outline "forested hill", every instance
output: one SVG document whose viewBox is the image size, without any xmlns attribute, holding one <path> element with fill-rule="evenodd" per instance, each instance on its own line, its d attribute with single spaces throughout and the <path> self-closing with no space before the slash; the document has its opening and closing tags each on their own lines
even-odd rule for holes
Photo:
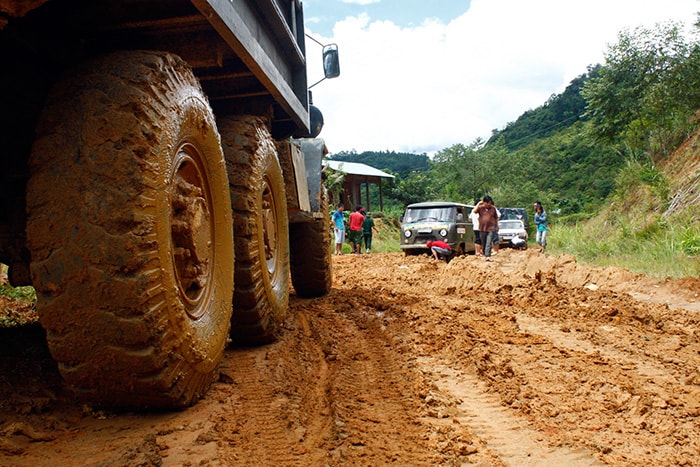
<svg viewBox="0 0 700 467">
<path fill-rule="evenodd" d="M 487 193 L 497 196 L 500 205 L 528 206 L 532 197 L 554 204 L 565 214 L 571 214 L 602 201 L 610 192 L 613 186 L 614 174 L 621 162 L 609 148 L 596 145 L 590 139 L 579 137 L 584 131 L 586 103 L 581 91 L 596 69 L 575 78 L 561 94 L 551 96 L 542 106 L 525 112 L 514 122 L 509 123 L 503 130 L 495 130 L 487 143 L 480 142 L 470 146 L 458 145 L 441 150 L 432 161 L 427 155 L 388 151 L 341 152 L 330 155 L 333 160 L 362 163 L 395 174 L 398 179 L 385 185 L 385 204 L 402 209 L 405 204 L 434 199 L 443 199 L 468 202 Z"/>
<path fill-rule="evenodd" d="M 572 125 L 581 119 L 585 118 L 586 100 L 580 93 L 587 79 L 595 77 L 598 67 L 593 67 L 589 72 L 578 77 L 571 81 L 562 94 L 554 95 L 542 106 L 525 112 L 514 122 L 509 122 L 503 130 L 494 130 L 487 144 L 493 144 L 500 141 L 510 150 L 515 150 L 526 146 L 536 140 L 548 137 Z"/>
</svg>

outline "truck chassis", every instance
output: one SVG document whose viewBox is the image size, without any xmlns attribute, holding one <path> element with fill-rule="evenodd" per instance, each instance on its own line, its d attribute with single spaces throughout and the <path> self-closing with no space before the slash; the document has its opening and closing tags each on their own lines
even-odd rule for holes
<svg viewBox="0 0 700 467">
<path fill-rule="evenodd" d="M 37 307 L 50 349 L 66 381 L 82 398 L 102 406 L 129 408 L 168 408 L 189 406 L 202 396 L 218 374 L 217 368 L 230 337 L 241 343 L 263 343 L 275 339 L 285 318 L 291 282 L 300 296 L 325 295 L 331 287 L 330 253 L 308 251 L 302 256 L 289 253 L 327 234 L 327 206 L 320 182 L 321 166 L 309 162 L 301 149 L 310 130 L 302 6 L 299 0 L 100 0 L 50 0 L 25 2 L 0 0 L 0 82 L 7 91 L 0 112 L 3 145 L 0 178 L 0 262 L 10 265 L 9 276 L 13 285 L 33 285 L 37 292 Z"/>
</svg>

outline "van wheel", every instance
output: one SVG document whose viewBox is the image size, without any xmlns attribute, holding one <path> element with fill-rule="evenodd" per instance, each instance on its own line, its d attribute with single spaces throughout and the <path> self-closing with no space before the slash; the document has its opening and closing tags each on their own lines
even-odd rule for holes
<svg viewBox="0 0 700 467">
<path fill-rule="evenodd" d="M 182 60 L 172 55 L 150 52 L 125 52 L 104 57 L 81 68 L 53 89 L 39 122 L 30 160 L 31 177 L 27 188 L 27 243 L 32 255 L 31 272 L 41 324 L 46 328 L 48 344 L 65 380 L 86 398 L 100 405 L 128 408 L 172 408 L 188 406 L 199 398 L 218 374 L 217 368 L 227 342 L 231 312 L 233 245 L 226 170 L 212 111 L 192 72 Z"/>
<path fill-rule="evenodd" d="M 276 145 L 269 132 L 266 120 L 260 117 L 242 116 L 230 116 L 219 121 L 219 125 L 227 167 L 233 216 L 235 240 L 235 284 L 231 334 L 234 342 L 246 344 L 260 344 L 274 341 L 286 316 L 289 299 L 290 280 L 289 229 L 284 181 L 277 155 Z"/>
</svg>

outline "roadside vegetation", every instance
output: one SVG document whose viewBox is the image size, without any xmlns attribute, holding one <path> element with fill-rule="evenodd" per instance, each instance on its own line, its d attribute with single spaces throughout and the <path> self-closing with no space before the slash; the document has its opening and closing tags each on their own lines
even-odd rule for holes
<svg viewBox="0 0 700 467">
<path fill-rule="evenodd" d="M 396 210 L 390 211 L 370 213 L 375 223 L 376 230 L 373 234 L 371 253 L 378 253 L 400 252 L 399 240 L 400 224 L 400 212 Z M 352 250 L 351 246 L 346 237 L 346 241 L 343 245 L 343 253 L 350 254 Z M 333 252 L 333 245 L 334 239 L 332 234 L 330 247 Z M 364 241 L 362 247 L 362 253 L 365 253 Z M 347 219 L 347 210 L 345 218 Z"/>
<path fill-rule="evenodd" d="M 478 139 L 469 144 L 456 144 L 433 155 L 386 152 L 343 152 L 331 155 L 332 159 L 365 163 L 396 176 L 382 187 L 385 216 L 396 220 L 408 203 L 443 199 L 469 204 L 489 193 L 500 207 L 525 207 L 532 219 L 532 203 L 539 199 L 545 207 L 551 224 L 549 252 L 573 254 L 582 263 L 600 266 L 616 265 L 653 276 L 674 278 L 700 275 L 700 140 L 698 133 L 700 101 L 700 46 L 697 23 L 690 33 L 681 24 L 669 23 L 619 32 L 617 43 L 609 45 L 604 63 L 590 66 L 588 72 L 574 79 L 561 94 L 551 96 L 540 108 L 529 110 L 500 130 L 494 130 L 488 141 Z M 372 205 L 378 205 L 379 191 L 371 185 Z M 398 249 L 398 229 L 394 239 Z"/>
<path fill-rule="evenodd" d="M 695 277 L 700 276 L 700 260 L 696 251 L 700 244 L 700 236 L 691 233 L 684 227 L 673 227 L 662 234 L 638 237 L 634 236 L 628 237 L 621 235 L 625 229 L 616 229 L 611 237 L 607 237 L 607 229 L 587 227 L 581 224 L 557 226 L 550 238 L 549 252 L 555 254 L 560 252 L 574 255 L 580 263 L 598 267 L 615 266 L 627 268 L 631 271 L 662 279 L 669 278 Z"/>
<path fill-rule="evenodd" d="M 36 296 L 35 289 L 29 286 L 17 287 L 12 287 L 7 280 L 7 266 L 0 263 L 0 328 L 22 325 L 37 321 L 36 307 Z"/>
</svg>

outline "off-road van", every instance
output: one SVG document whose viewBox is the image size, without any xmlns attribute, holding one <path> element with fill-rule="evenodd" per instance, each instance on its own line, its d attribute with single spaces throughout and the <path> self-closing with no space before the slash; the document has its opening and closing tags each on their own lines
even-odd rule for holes
<svg viewBox="0 0 700 467">
<path fill-rule="evenodd" d="M 525 230 L 529 229 L 528 228 L 528 218 L 526 209 L 520 208 L 498 207 L 499 212 L 501 213 L 500 220 L 509 220 L 514 219 L 522 221 L 524 225 Z"/>
<path fill-rule="evenodd" d="M 408 205 L 402 218 L 400 247 L 408 255 L 430 252 L 426 245 L 428 241 L 440 240 L 449 244 L 457 255 L 475 251 L 473 226 L 469 218 L 469 214 L 474 207 L 469 205 L 451 202 L 422 202 Z"/>
</svg>

